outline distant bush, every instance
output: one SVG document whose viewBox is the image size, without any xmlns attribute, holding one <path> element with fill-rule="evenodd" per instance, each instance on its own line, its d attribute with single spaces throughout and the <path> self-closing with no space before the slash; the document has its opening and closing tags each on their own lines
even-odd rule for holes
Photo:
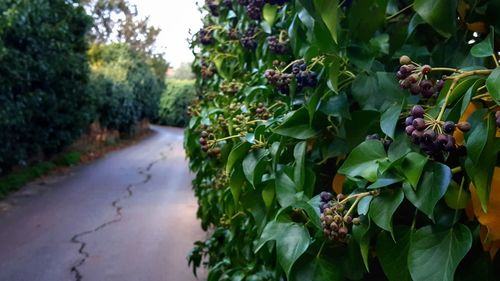
<svg viewBox="0 0 500 281">
<path fill-rule="evenodd" d="M 93 45 L 89 52 L 89 56 L 92 70 L 89 86 L 94 101 L 97 118 L 101 125 L 110 129 L 116 129 L 120 131 L 129 133 L 138 121 L 145 118 L 150 119 L 156 119 L 158 112 L 158 106 L 161 94 L 165 86 L 163 77 L 154 66 L 150 64 L 151 60 L 145 57 L 124 44 L 110 44 L 108 45 Z"/>
<path fill-rule="evenodd" d="M 161 97 L 159 115 L 159 123 L 163 125 L 177 126 L 182 127 L 188 122 L 189 118 L 187 114 L 187 108 L 192 100 L 196 97 L 196 92 L 194 84 L 194 80 L 167 80 L 167 87 Z"/>
<path fill-rule="evenodd" d="M 93 118 L 92 113 L 88 108 L 90 97 L 86 90 L 89 70 L 87 59 L 87 41 L 85 36 L 91 24 L 91 20 L 76 0 L 1 0 L 0 6 L 0 174 L 13 165 L 23 164 L 35 156 L 41 156 L 54 153 L 70 143 L 82 133 Z"/>
</svg>

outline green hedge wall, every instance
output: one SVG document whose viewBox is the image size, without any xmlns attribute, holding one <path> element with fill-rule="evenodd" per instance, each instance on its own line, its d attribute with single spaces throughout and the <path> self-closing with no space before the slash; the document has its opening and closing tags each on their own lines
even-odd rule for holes
<svg viewBox="0 0 500 281">
<path fill-rule="evenodd" d="M 181 127 L 186 125 L 189 120 L 189 116 L 187 114 L 187 110 L 189 105 L 196 96 L 196 90 L 194 80 L 167 80 L 167 86 L 161 97 L 159 112 L 159 123 L 163 125 L 176 126 Z"/>
<path fill-rule="evenodd" d="M 5 0 L 0 2 L 0 66 L 0 169 L 5 169 L 14 164 L 22 163 L 35 154 L 53 153 L 68 144 L 83 132 L 92 118 L 92 111 L 87 108 L 90 103 L 90 95 L 86 89 L 89 70 L 87 59 L 87 43 L 85 35 L 91 23 L 83 8 L 78 5 L 78 1 L 52 0 Z"/>
<path fill-rule="evenodd" d="M 164 88 L 164 80 L 163 76 L 158 76 L 146 57 L 141 55 L 124 44 L 112 44 L 108 45 L 95 45 L 90 49 L 89 54 L 90 61 L 92 68 L 92 72 L 89 86 L 94 102 L 96 117 L 102 125 L 111 129 L 117 129 L 124 132 L 130 132 L 134 124 L 138 121 L 144 118 L 155 120 L 158 114 L 160 96 Z"/>
</svg>

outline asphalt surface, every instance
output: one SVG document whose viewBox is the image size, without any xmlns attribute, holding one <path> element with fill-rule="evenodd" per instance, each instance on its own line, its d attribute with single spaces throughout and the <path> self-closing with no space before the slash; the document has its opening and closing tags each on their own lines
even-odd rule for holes
<svg viewBox="0 0 500 281">
<path fill-rule="evenodd" d="M 182 129 L 153 126 L 153 135 L 130 147 L 114 152 L 95 162 L 75 168 L 63 175 L 52 176 L 32 183 L 0 203 L 0 281 L 71 281 L 75 280 L 96 281 L 197 281 L 187 265 L 186 256 L 195 240 L 201 239 L 205 236 L 195 215 L 197 206 L 191 188 L 191 179 L 182 145 Z"/>
</svg>

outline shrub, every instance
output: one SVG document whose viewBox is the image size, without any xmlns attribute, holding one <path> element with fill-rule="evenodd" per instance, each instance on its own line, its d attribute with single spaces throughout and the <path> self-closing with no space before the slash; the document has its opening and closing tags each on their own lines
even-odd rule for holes
<svg viewBox="0 0 500 281">
<path fill-rule="evenodd" d="M 6 0 L 0 2 L 0 80 L 0 169 L 7 169 L 12 165 L 23 163 L 36 155 L 52 153 L 69 144 L 85 130 L 92 117 L 88 107 L 91 98 L 85 88 L 88 79 L 87 46 L 85 35 L 90 25 L 91 21 L 77 1 L 51 0 Z"/>
<path fill-rule="evenodd" d="M 129 132 L 139 120 L 146 118 L 154 120 L 157 116 L 159 99 L 164 87 L 163 77 L 157 75 L 154 68 L 148 64 L 147 58 L 124 44 L 110 44 L 108 45 L 93 45 L 89 52 L 92 69 L 91 79 L 89 85 L 94 101 L 97 118 L 103 126 L 112 129 L 117 129 L 123 132 Z"/>
<path fill-rule="evenodd" d="M 187 110 L 189 105 L 195 97 L 196 95 L 194 80 L 167 80 L 167 86 L 161 97 L 159 113 L 159 123 L 163 125 L 176 126 L 185 126 L 187 123 L 189 118 L 187 114 Z"/>
</svg>

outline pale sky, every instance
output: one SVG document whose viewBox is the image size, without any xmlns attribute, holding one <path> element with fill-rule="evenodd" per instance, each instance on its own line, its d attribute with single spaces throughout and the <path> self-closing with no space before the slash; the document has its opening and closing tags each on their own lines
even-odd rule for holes
<svg viewBox="0 0 500 281">
<path fill-rule="evenodd" d="M 158 37 L 157 44 L 165 54 L 165 59 L 174 67 L 178 67 L 181 62 L 191 62 L 193 57 L 186 39 L 190 37 L 189 32 L 190 28 L 194 32 L 198 31 L 201 27 L 201 17 L 196 4 L 198 0 L 131 0 L 130 2 L 136 4 L 141 17 L 149 16 L 151 24 L 162 29 Z"/>
</svg>

